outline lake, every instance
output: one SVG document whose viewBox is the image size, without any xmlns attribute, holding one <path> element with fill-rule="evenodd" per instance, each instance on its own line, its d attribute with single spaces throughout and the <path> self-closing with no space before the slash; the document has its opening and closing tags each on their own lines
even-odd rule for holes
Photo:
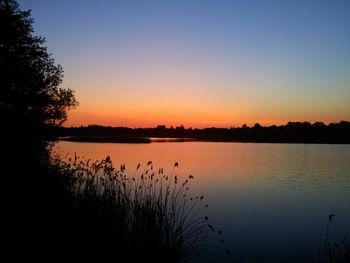
<svg viewBox="0 0 350 263">
<path fill-rule="evenodd" d="M 333 241 L 338 241 L 345 236 L 350 237 L 350 145 L 304 144 L 225 143 L 211 142 L 188 142 L 164 141 L 146 144 L 91 143 L 59 142 L 55 147 L 56 151 L 78 155 L 86 158 L 99 159 L 110 156 L 117 169 L 120 164 L 126 164 L 126 172 L 133 173 L 140 162 L 144 166 L 151 160 L 155 168 L 164 168 L 165 173 L 170 173 L 177 161 L 179 165 L 174 172 L 186 178 L 190 173 L 195 178 L 190 189 L 194 195 L 204 195 L 204 200 L 209 206 L 205 212 L 212 224 L 223 232 L 224 246 L 219 242 L 221 237 L 213 233 L 210 240 L 210 245 L 206 252 L 192 262 L 317 262 L 320 234 L 325 232 L 329 214 L 335 214 L 330 226 L 329 237 Z M 230 254 L 226 254 L 224 248 L 229 248 Z"/>
</svg>

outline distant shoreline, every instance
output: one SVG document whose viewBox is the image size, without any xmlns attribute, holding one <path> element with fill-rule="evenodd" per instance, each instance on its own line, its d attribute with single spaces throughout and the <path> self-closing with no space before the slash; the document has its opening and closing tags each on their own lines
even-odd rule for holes
<svg viewBox="0 0 350 263">
<path fill-rule="evenodd" d="M 183 142 L 214 142 L 237 143 L 258 143 L 281 144 L 336 144 L 345 145 L 350 144 L 349 142 L 319 141 L 287 140 L 245 140 L 223 139 L 185 138 L 177 138 L 175 137 L 171 138 L 155 137 L 151 138 L 139 137 L 123 137 L 115 136 L 117 137 L 109 136 L 69 136 L 67 137 L 62 137 L 57 140 L 62 141 L 74 142 L 91 143 L 114 143 L 137 144 L 162 143 Z"/>
<path fill-rule="evenodd" d="M 147 138 L 133 137 L 129 137 L 109 136 L 66 136 L 68 137 L 63 137 L 59 138 L 60 141 L 79 142 L 101 143 L 127 143 L 140 144 L 151 143 L 151 140 Z"/>
<path fill-rule="evenodd" d="M 346 121 L 342 121 L 338 123 L 331 123 L 327 125 L 321 122 L 309 123 L 311 122 L 289 122 L 285 125 L 278 126 L 274 125 L 270 126 L 262 126 L 258 123 L 251 127 L 244 125 L 242 127 L 220 128 L 215 127 L 199 129 L 186 128 L 182 125 L 174 128 L 163 125 L 159 125 L 153 128 L 138 128 L 116 127 L 93 125 L 69 128 L 65 127 L 58 128 L 47 134 L 54 134 L 56 138 L 67 141 L 84 142 L 119 143 L 140 143 L 163 142 L 181 142 L 198 141 L 221 142 L 273 143 L 291 143 L 314 144 L 350 144 L 350 122 Z"/>
</svg>

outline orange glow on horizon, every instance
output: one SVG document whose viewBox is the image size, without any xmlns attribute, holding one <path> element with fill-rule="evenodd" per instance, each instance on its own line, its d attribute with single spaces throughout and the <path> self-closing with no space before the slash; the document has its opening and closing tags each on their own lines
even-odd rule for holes
<svg viewBox="0 0 350 263">
<path fill-rule="evenodd" d="M 264 126 L 277 125 L 284 125 L 290 121 L 306 121 L 311 122 L 322 121 L 327 124 L 333 122 L 338 122 L 345 119 L 330 115 L 322 118 L 310 115 L 306 117 L 294 118 L 281 115 L 273 118 L 264 118 L 251 113 L 244 112 L 241 114 L 234 114 L 226 112 L 216 112 L 212 113 L 199 111 L 183 111 L 180 109 L 177 111 L 170 111 L 166 109 L 161 110 L 143 109 L 123 112 L 117 111 L 85 111 L 78 109 L 68 112 L 68 119 L 64 124 L 65 127 L 74 127 L 92 125 L 94 124 L 99 125 L 117 127 L 129 127 L 133 128 L 152 127 L 159 125 L 163 125 L 176 127 L 182 125 L 186 128 L 190 127 L 195 128 L 218 127 L 219 128 L 240 127 L 244 124 L 251 126 L 258 123 Z"/>
</svg>

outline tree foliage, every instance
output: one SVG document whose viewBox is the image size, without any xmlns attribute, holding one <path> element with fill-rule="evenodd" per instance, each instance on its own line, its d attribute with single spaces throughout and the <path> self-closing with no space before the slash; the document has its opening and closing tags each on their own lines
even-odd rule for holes
<svg viewBox="0 0 350 263">
<path fill-rule="evenodd" d="M 67 110 L 76 107 L 77 103 L 72 90 L 68 89 L 64 89 L 60 87 L 63 77 L 63 70 L 60 65 L 56 65 L 54 60 L 44 45 L 45 38 L 34 35 L 33 25 L 34 21 L 29 10 L 25 11 L 21 11 L 17 2 L 13 0 L 0 0 L 0 68 L 1 76 L 0 83 L 1 87 L 0 92 L 0 115 L 3 126 L 2 131 L 12 135 L 22 133 L 30 134 L 31 133 L 42 133 L 42 130 L 50 126 L 59 126 L 67 119 Z"/>
</svg>

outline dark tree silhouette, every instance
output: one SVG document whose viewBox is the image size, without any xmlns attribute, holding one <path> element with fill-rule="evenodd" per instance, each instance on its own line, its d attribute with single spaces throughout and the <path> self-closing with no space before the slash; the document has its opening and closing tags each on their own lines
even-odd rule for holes
<svg viewBox="0 0 350 263">
<path fill-rule="evenodd" d="M 48 150 L 49 132 L 52 128 L 59 127 L 66 119 L 67 110 L 77 105 L 73 91 L 61 88 L 63 73 L 62 67 L 56 64 L 44 45 L 46 39 L 34 35 L 33 25 L 34 21 L 31 17 L 30 11 L 21 11 L 17 2 L 13 0 L 0 0 L 0 132 L 1 176 L 8 191 L 3 211 L 5 224 L 11 230 L 11 234 L 5 236 L 7 243 L 6 251 L 20 251 L 27 256 L 35 258 L 39 257 L 42 252 L 51 250 L 51 255 L 57 255 L 59 249 L 58 240 L 64 236 L 59 233 L 70 233 L 62 222 L 69 216 L 70 206 L 65 204 L 61 185 L 58 179 L 59 174 L 52 170 L 46 161 L 50 155 Z M 36 253 L 38 247 L 40 247 L 40 253 Z"/>
<path fill-rule="evenodd" d="M 67 110 L 78 105 L 72 90 L 60 88 L 63 76 L 63 71 L 61 66 L 56 64 L 44 45 L 45 38 L 34 35 L 33 26 L 34 21 L 31 17 L 30 10 L 25 11 L 21 11 L 17 2 L 13 0 L 0 0 L 0 68 L 1 76 L 0 83 L 1 87 L 0 92 L 0 116 L 2 124 L 2 129 L 3 136 L 15 138 L 24 142 L 42 141 L 47 133 L 48 127 L 59 126 L 66 120 L 66 114 Z"/>
</svg>

